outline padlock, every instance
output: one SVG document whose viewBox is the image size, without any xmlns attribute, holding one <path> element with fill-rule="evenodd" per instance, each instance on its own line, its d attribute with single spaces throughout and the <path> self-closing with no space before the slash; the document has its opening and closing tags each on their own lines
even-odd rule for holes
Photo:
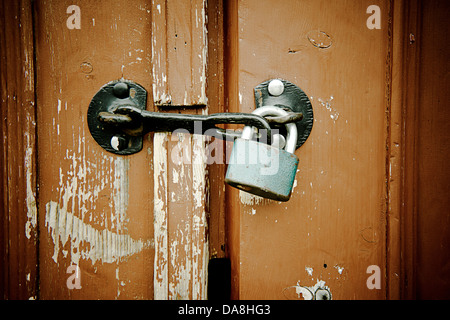
<svg viewBox="0 0 450 320">
<path fill-rule="evenodd" d="M 273 200 L 282 201 L 289 201 L 298 165 L 299 159 L 294 153 L 296 148 L 297 138 L 297 128 L 295 124 L 290 123 L 285 125 L 287 130 L 286 144 L 284 150 L 274 146 L 252 140 L 254 132 L 254 128 L 250 126 L 246 126 L 243 130 L 241 137 L 235 140 L 228 165 L 225 182 L 234 187 L 249 193 Z M 264 106 L 255 110 L 253 113 L 262 116 L 284 116 L 289 113 L 276 106 Z"/>
</svg>

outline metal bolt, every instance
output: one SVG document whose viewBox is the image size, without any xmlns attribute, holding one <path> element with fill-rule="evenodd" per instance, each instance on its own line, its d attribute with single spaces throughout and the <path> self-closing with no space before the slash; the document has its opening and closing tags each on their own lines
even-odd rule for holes
<svg viewBox="0 0 450 320">
<path fill-rule="evenodd" d="M 114 150 L 119 151 L 123 150 L 126 146 L 127 142 L 126 138 L 119 136 L 113 136 L 111 139 L 111 146 Z"/>
<path fill-rule="evenodd" d="M 116 97 L 122 99 L 127 98 L 129 95 L 129 89 L 127 83 L 121 82 L 119 82 L 115 84 L 113 88 L 113 92 Z"/>
<path fill-rule="evenodd" d="M 272 138 L 272 146 L 273 146 L 277 148 L 283 149 L 285 147 L 286 141 L 286 140 L 283 135 L 279 134 L 274 134 Z"/>
<path fill-rule="evenodd" d="M 275 96 L 280 96 L 284 91 L 284 85 L 282 81 L 277 79 L 271 80 L 268 86 L 268 91 L 270 95 Z"/>
</svg>

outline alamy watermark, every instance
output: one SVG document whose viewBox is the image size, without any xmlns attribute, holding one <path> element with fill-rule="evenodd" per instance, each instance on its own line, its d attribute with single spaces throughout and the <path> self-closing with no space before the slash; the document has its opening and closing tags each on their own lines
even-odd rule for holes
<svg viewBox="0 0 450 320">
<path fill-rule="evenodd" d="M 66 22 L 66 25 L 68 29 L 81 29 L 81 10 L 79 6 L 75 5 L 71 5 L 67 7 L 66 13 L 71 15 L 67 18 Z"/>
<path fill-rule="evenodd" d="M 81 10 L 79 6 L 75 5 L 71 5 L 66 8 L 66 13 L 71 15 L 66 19 L 66 24 L 67 28 L 71 30 L 76 29 L 81 29 Z M 381 8 L 377 5 L 371 5 L 366 9 L 366 13 L 370 15 L 366 22 L 367 29 L 381 29 Z"/>
<path fill-rule="evenodd" d="M 369 265 L 366 271 L 367 274 L 371 274 L 367 279 L 366 284 L 367 288 L 371 290 L 376 289 L 381 289 L 381 270 L 379 266 L 377 265 Z"/>
<path fill-rule="evenodd" d="M 72 274 L 67 278 L 66 283 L 67 288 L 71 290 L 76 289 L 80 289 L 82 288 L 81 283 L 81 274 L 80 269 L 78 265 L 71 264 L 66 270 L 66 274 Z"/>
</svg>

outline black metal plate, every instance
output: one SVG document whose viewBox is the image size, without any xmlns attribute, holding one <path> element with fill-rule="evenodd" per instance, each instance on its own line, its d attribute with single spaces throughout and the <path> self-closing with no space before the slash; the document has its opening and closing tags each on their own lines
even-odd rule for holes
<svg viewBox="0 0 450 320">
<path fill-rule="evenodd" d="M 263 82 L 254 88 L 255 102 L 257 108 L 264 106 L 277 106 L 281 108 L 287 108 L 294 112 L 299 112 L 303 113 L 303 119 L 296 123 L 298 132 L 297 148 L 301 147 L 308 138 L 312 130 L 314 119 L 312 105 L 307 95 L 298 87 L 294 84 L 288 81 L 281 79 L 277 79 L 283 82 L 284 86 L 284 90 L 282 94 L 278 96 L 273 96 L 269 94 L 268 87 L 269 84 L 273 79 Z M 283 134 L 284 127 L 280 127 L 280 133 Z"/>
<path fill-rule="evenodd" d="M 89 106 L 87 116 L 89 129 L 92 136 L 99 145 L 106 150 L 115 154 L 122 155 L 128 155 L 136 153 L 142 149 L 143 143 L 143 136 L 130 136 L 126 134 L 117 127 L 113 125 L 101 122 L 97 119 L 100 112 L 110 112 L 119 105 L 133 105 L 142 110 L 146 110 L 147 91 L 141 86 L 131 81 L 123 80 L 117 80 L 104 85 L 93 98 Z M 126 145 L 123 149 L 119 150 L 114 149 L 111 145 L 111 140 L 114 136 L 121 137 L 126 141 Z M 120 91 L 114 90 L 114 86 L 119 83 L 127 84 L 122 87 Z"/>
</svg>

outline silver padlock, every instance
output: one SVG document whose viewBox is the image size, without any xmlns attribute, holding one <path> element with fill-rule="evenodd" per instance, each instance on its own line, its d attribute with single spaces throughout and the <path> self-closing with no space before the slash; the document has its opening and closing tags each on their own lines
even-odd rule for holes
<svg viewBox="0 0 450 320">
<path fill-rule="evenodd" d="M 231 154 L 225 179 L 226 183 L 241 190 L 269 199 L 281 201 L 289 201 L 298 165 L 299 159 L 294 153 L 296 148 L 297 138 L 297 128 L 295 124 L 290 123 L 285 125 L 287 130 L 286 144 L 284 150 L 277 147 L 252 140 L 254 132 L 254 128 L 250 126 L 245 127 L 241 137 L 235 140 Z M 289 114 L 287 112 L 278 107 L 272 106 L 264 106 L 255 110 L 253 113 L 261 116 L 284 116 Z"/>
</svg>

